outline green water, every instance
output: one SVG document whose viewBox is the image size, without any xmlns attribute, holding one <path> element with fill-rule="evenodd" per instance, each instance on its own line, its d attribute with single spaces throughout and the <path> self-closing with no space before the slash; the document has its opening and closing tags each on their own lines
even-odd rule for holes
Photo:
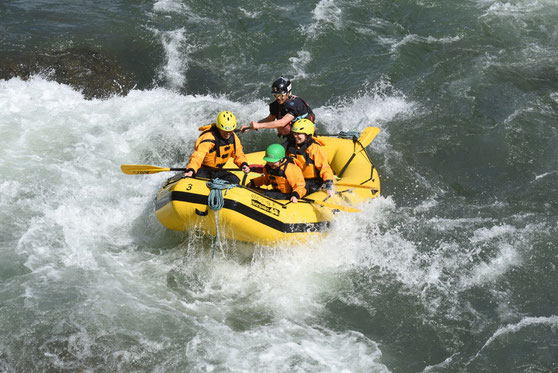
<svg viewBox="0 0 558 373">
<path fill-rule="evenodd" d="M 0 236 L 0 371 L 375 372 L 551 372 L 558 369 L 557 305 L 558 135 L 557 4 L 553 1 L 386 1 L 239 2 L 163 1 L 28 2 L 8 0 L 0 5 L 0 50 L 12 56 L 58 51 L 75 46 L 93 47 L 113 57 L 133 76 L 137 87 L 126 96 L 90 101 L 71 88 L 45 79 L 0 81 L 0 221 L 3 227 Z M 232 110 L 243 124 L 266 117 L 270 83 L 281 74 L 293 80 L 293 92 L 306 100 L 316 113 L 318 125 L 329 132 L 359 130 L 373 124 L 382 130 L 368 149 L 382 180 L 382 196 L 366 205 L 364 213 L 339 215 L 326 240 L 306 245 L 263 247 L 231 242 L 211 261 L 212 238 L 166 231 L 153 214 L 153 196 L 168 174 L 134 177 L 121 174 L 119 164 L 133 163 L 183 167 L 197 137 L 198 127 L 212 121 L 220 110 Z M 276 140 L 271 132 L 260 131 L 242 137 L 247 150 L 259 149 Z"/>
</svg>

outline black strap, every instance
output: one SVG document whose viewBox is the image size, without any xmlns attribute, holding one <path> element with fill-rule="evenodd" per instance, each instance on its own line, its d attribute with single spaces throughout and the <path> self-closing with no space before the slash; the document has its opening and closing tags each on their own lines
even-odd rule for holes
<svg viewBox="0 0 558 373">
<path fill-rule="evenodd" d="M 349 160 L 347 162 L 344 166 L 340 172 L 338 176 L 339 178 L 343 178 L 342 177 L 348 166 L 352 161 L 356 155 L 356 153 L 353 153 Z"/>
<path fill-rule="evenodd" d="M 339 174 L 338 175 L 339 178 L 341 178 L 348 166 L 352 161 L 356 155 L 356 143 L 358 142 L 358 138 L 355 136 L 353 136 L 354 150 L 352 155 L 350 158 L 343 167 Z M 362 148 L 362 143 L 361 146 Z"/>
<path fill-rule="evenodd" d="M 210 209 L 206 209 L 206 211 L 202 211 L 196 208 L 195 211 L 196 214 L 200 216 L 207 216 L 208 214 L 208 210 Z"/>
<path fill-rule="evenodd" d="M 201 141 L 200 143 L 207 142 L 211 142 L 216 145 L 208 152 L 211 153 L 216 152 L 217 158 L 222 158 L 221 153 L 221 147 L 229 146 L 232 145 L 234 149 L 234 154 L 236 154 L 236 148 L 237 148 L 236 144 L 238 137 L 234 133 L 230 138 L 226 140 L 221 137 L 219 132 L 216 126 L 212 126 L 211 128 L 203 132 L 200 137 L 209 132 L 211 132 L 214 138 L 215 139 L 206 139 Z"/>
</svg>

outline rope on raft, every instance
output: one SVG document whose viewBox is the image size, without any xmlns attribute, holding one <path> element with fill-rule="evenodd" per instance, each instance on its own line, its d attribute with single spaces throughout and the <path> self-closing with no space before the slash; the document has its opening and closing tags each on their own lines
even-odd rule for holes
<svg viewBox="0 0 558 373">
<path fill-rule="evenodd" d="M 346 139 L 355 139 L 359 137 L 360 133 L 357 131 L 341 131 L 338 135 L 338 137 Z"/>
<path fill-rule="evenodd" d="M 218 218 L 219 210 L 223 208 L 224 204 L 224 198 L 222 190 L 225 190 L 225 195 L 229 189 L 234 188 L 237 184 L 232 184 L 225 180 L 217 178 L 215 179 L 209 180 L 206 184 L 210 191 L 208 198 L 208 207 L 215 211 L 216 235 L 213 244 L 212 259 L 214 258 L 217 242 L 219 235 L 219 225 Z"/>
</svg>

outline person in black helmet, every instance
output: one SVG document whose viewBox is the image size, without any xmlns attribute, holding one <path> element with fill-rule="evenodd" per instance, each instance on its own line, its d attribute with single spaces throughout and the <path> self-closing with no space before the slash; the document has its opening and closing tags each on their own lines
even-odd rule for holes
<svg viewBox="0 0 558 373">
<path fill-rule="evenodd" d="M 270 113 L 267 117 L 262 119 L 258 122 L 252 121 L 249 126 L 243 126 L 240 128 L 241 132 L 260 129 L 261 128 L 276 128 L 279 136 L 287 137 L 290 133 L 291 125 L 298 120 L 304 118 L 308 119 L 313 122 L 315 121 L 315 116 L 308 104 L 301 98 L 291 94 L 291 82 L 281 77 L 272 83 L 272 94 L 275 96 L 276 100 L 269 104 L 269 109 Z"/>
</svg>

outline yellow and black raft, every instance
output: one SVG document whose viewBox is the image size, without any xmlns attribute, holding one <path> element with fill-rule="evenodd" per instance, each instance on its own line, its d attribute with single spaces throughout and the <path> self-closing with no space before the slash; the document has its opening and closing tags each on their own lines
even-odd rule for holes
<svg viewBox="0 0 558 373">
<path fill-rule="evenodd" d="M 323 234 L 336 212 L 341 211 L 359 212 L 355 206 L 380 195 L 380 181 L 376 170 L 365 149 L 379 132 L 377 127 L 367 127 L 358 137 L 346 138 L 318 136 L 325 144 L 329 162 L 337 180 L 334 184 L 336 192 L 334 197 L 327 199 L 326 192 L 321 190 L 306 196 L 296 204 L 285 200 L 276 200 L 266 196 L 259 190 L 246 187 L 249 181 L 261 174 L 252 172 L 246 176 L 239 170 L 234 172 L 242 181 L 241 185 L 221 190 L 213 190 L 211 181 L 199 178 L 184 178 L 181 173 L 167 180 L 157 195 L 155 202 L 155 210 L 158 220 L 167 228 L 178 231 L 189 230 L 199 230 L 214 237 L 218 231 L 220 236 L 230 239 L 263 244 L 267 244 L 279 241 L 298 241 L 305 240 L 313 236 Z M 143 165 L 122 165 L 122 171 L 127 174 L 147 174 L 165 171 L 177 171 L 185 169 L 165 168 Z M 249 164 L 261 163 L 265 152 L 246 153 Z M 235 166 L 230 159 L 225 168 L 229 169 Z M 220 201 L 215 208 L 216 195 Z"/>
</svg>

